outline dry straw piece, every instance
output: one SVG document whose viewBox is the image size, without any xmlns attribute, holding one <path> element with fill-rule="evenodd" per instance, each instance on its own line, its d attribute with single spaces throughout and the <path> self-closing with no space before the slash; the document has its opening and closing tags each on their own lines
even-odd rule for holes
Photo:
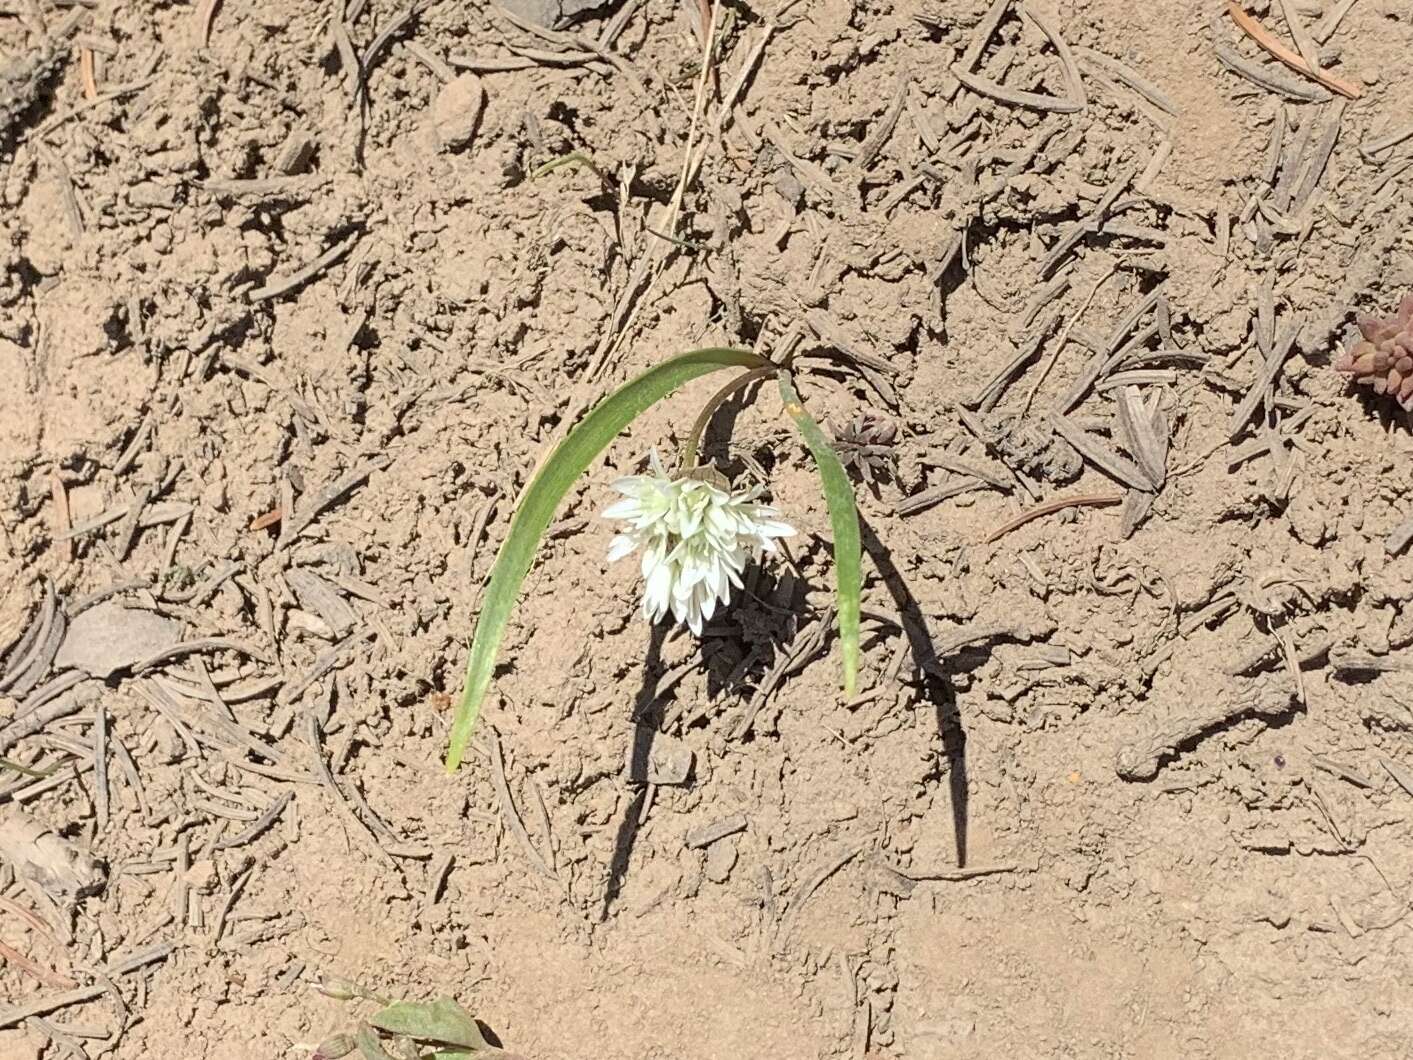
<svg viewBox="0 0 1413 1060">
<path fill-rule="evenodd" d="M 1335 358 L 1333 366 L 1337 371 L 1350 375 L 1354 381 L 1372 386 L 1376 393 L 1393 395 L 1405 411 L 1413 410 L 1413 292 L 1409 292 L 1403 299 L 1394 315 L 1385 319 L 1359 314 L 1357 322 L 1361 337 Z"/>
</svg>

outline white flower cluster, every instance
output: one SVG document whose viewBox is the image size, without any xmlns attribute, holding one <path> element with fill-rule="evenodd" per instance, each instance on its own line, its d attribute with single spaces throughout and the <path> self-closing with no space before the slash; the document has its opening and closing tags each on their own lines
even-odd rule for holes
<svg viewBox="0 0 1413 1060">
<path fill-rule="evenodd" d="M 775 508 L 755 502 L 760 490 L 728 492 L 708 482 L 689 477 L 671 478 L 654 450 L 650 455 L 651 473 L 620 478 L 613 487 L 625 496 L 603 512 L 604 517 L 626 521 L 627 527 L 611 541 L 607 559 L 612 563 L 642 547 L 642 571 L 646 586 L 642 611 L 654 623 L 671 610 L 673 617 L 699 635 L 704 622 L 711 619 L 718 605 L 729 603 L 732 589 L 742 587 L 741 575 L 748 560 L 776 550 L 775 539 L 792 535 L 796 531 L 778 519 Z"/>
</svg>

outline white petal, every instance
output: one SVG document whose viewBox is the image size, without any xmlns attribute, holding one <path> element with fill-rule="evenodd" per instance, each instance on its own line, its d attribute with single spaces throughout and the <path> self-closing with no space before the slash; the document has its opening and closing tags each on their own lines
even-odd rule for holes
<svg viewBox="0 0 1413 1060">
<path fill-rule="evenodd" d="M 713 617 L 717 604 L 717 596 L 709 591 L 702 601 L 701 606 L 701 612 L 704 619 L 708 621 Z"/>
<path fill-rule="evenodd" d="M 658 566 L 647 580 L 644 599 L 646 607 L 655 621 L 665 613 L 671 601 L 671 571 L 667 566 Z"/>
<path fill-rule="evenodd" d="M 601 518 L 612 519 L 638 519 L 642 514 L 642 506 L 640 500 L 635 496 L 630 496 L 610 504 L 601 514 Z"/>
<path fill-rule="evenodd" d="M 646 579 L 650 581 L 656 571 L 666 567 L 667 562 L 664 552 L 665 543 L 663 539 L 657 538 L 652 541 L 644 551 L 641 563 L 641 574 Z"/>
<path fill-rule="evenodd" d="M 685 616 L 678 612 L 679 620 L 685 618 L 685 622 L 694 635 L 700 636 L 702 628 L 702 612 L 694 597 L 684 605 Z"/>
<path fill-rule="evenodd" d="M 611 563 L 626 557 L 634 551 L 638 543 L 629 535 L 615 535 L 611 542 L 607 554 L 607 562 Z"/>
<path fill-rule="evenodd" d="M 725 566 L 718 564 L 713 574 L 712 589 L 715 595 L 721 599 L 723 603 L 729 601 L 730 595 L 730 586 Z"/>
<path fill-rule="evenodd" d="M 796 535 L 796 529 L 783 522 L 771 520 L 756 523 L 753 528 L 756 533 L 764 537 L 787 537 Z"/>
</svg>

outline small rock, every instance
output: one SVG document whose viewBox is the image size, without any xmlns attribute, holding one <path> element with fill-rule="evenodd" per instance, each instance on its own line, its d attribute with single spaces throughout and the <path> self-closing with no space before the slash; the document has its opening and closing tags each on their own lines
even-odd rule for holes
<svg viewBox="0 0 1413 1060">
<path fill-rule="evenodd" d="M 474 135 L 485 101 L 485 94 L 479 78 L 470 73 L 464 73 L 447 82 L 440 90 L 432 107 L 432 121 L 441 150 L 456 150 L 468 144 Z"/>
<path fill-rule="evenodd" d="M 128 197 L 131 204 L 138 207 L 172 209 L 176 204 L 176 188 L 149 182 L 141 182 L 128 187 Z"/>
<path fill-rule="evenodd" d="M 1308 491 L 1303 491 L 1296 496 L 1287 507 L 1287 515 L 1290 521 L 1292 532 L 1297 539 L 1309 545 L 1316 546 L 1322 544 L 1329 535 L 1329 527 L 1325 510 L 1318 500 L 1310 495 Z"/>
<path fill-rule="evenodd" d="M 104 679 L 179 643 L 183 623 L 153 612 L 125 606 L 116 600 L 108 600 L 95 605 L 82 612 L 71 621 L 54 661 L 55 669 L 76 668 L 95 678 Z"/>
<path fill-rule="evenodd" d="M 610 6 L 605 0 L 502 0 L 502 6 L 529 22 L 551 29 L 561 28 L 583 13 Z"/>
<path fill-rule="evenodd" d="M 201 893 L 209 893 L 215 890 L 219 880 L 214 861 L 210 859 L 201 859 L 191 864 L 184 877 L 184 881 L 193 889 Z"/>
<path fill-rule="evenodd" d="M 721 884 L 727 881 L 738 857 L 735 838 L 731 837 L 712 844 L 707 851 L 705 867 L 705 877 L 713 883 Z"/>
<path fill-rule="evenodd" d="M 627 768 L 629 779 L 634 782 L 664 785 L 681 785 L 686 783 L 691 773 L 693 762 L 693 753 L 683 742 L 667 735 L 659 733 L 652 736 L 652 744 L 645 761 L 640 761 L 634 747 L 629 748 L 627 754 Z"/>
<path fill-rule="evenodd" d="M 308 168 L 317 148 L 317 140 L 307 128 L 297 127 L 290 131 L 276 157 L 275 168 L 284 175 L 294 175 L 304 173 Z"/>
<path fill-rule="evenodd" d="M 317 616 L 297 608 L 291 608 L 286 616 L 285 623 L 286 632 L 292 636 L 312 636 L 319 639 L 328 640 L 334 639 L 334 632 L 327 623 Z"/>
<path fill-rule="evenodd" d="M 306 568 L 296 567 L 284 572 L 284 579 L 303 609 L 317 616 L 323 626 L 335 636 L 342 636 L 350 631 L 358 624 L 359 616 L 343 597 L 336 586 Z"/>
</svg>

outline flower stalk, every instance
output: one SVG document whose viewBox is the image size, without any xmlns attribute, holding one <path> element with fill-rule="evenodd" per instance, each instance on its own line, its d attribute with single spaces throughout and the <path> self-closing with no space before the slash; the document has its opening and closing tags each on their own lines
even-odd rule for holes
<svg viewBox="0 0 1413 1060">
<path fill-rule="evenodd" d="M 778 370 L 775 365 L 767 365 L 747 371 L 724 385 L 707 401 L 692 427 L 683 446 L 679 463 L 680 472 L 685 473 L 697 467 L 700 442 L 714 414 L 729 397 L 753 383 L 773 376 Z"/>
</svg>

